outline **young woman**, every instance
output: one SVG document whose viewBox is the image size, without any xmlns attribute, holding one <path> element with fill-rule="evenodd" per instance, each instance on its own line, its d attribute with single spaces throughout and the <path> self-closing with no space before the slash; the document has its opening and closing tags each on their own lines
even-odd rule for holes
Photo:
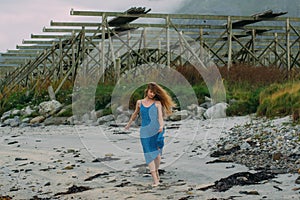
<svg viewBox="0 0 300 200">
<path fill-rule="evenodd" d="M 164 144 L 164 136 L 163 138 L 164 130 L 164 123 L 163 118 L 168 115 L 172 113 L 171 108 L 175 106 L 175 104 L 169 94 L 160 86 L 154 82 L 150 82 L 147 86 L 143 99 L 137 101 L 135 110 L 125 128 L 125 129 L 129 129 L 131 123 L 135 120 L 139 113 L 142 119 L 140 131 L 140 138 L 143 149 L 145 159 L 146 163 L 149 167 L 153 181 L 153 185 L 154 187 L 159 185 L 159 175 L 158 171 L 161 159 L 162 151 Z"/>
</svg>

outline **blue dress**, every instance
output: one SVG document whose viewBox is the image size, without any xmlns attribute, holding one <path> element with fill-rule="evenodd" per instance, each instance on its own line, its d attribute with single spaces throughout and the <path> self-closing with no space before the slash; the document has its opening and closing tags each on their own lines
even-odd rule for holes
<svg viewBox="0 0 300 200">
<path fill-rule="evenodd" d="M 145 107 L 141 102 L 140 111 L 141 119 L 140 138 L 143 149 L 145 159 L 147 164 L 154 160 L 157 156 L 162 154 L 162 150 L 164 145 L 164 128 L 162 132 L 158 133 L 159 127 L 158 114 L 158 110 L 154 103 L 152 104 L 148 107 Z"/>
</svg>

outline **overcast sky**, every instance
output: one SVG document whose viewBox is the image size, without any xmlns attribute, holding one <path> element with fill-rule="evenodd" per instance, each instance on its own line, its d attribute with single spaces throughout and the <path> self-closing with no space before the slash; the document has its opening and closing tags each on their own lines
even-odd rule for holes
<svg viewBox="0 0 300 200">
<path fill-rule="evenodd" d="M 170 13 L 181 6 L 179 5 L 185 0 L 50 0 L 0 0 L 0 52 L 5 52 L 9 49 L 15 49 L 18 44 L 22 44 L 22 39 L 30 39 L 30 34 L 41 34 L 43 27 L 50 27 L 50 21 L 82 21 L 86 20 L 91 21 L 97 20 L 86 17 L 71 16 L 69 13 L 72 7 L 75 10 L 83 10 L 123 12 L 132 7 L 142 7 L 151 8 L 151 12 L 166 13 Z"/>
</svg>

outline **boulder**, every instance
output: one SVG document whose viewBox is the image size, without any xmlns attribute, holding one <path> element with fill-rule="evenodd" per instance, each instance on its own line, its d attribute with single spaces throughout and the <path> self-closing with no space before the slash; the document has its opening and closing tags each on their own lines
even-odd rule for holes
<svg viewBox="0 0 300 200">
<path fill-rule="evenodd" d="M 55 100 L 53 100 L 49 101 L 43 102 L 39 104 L 39 113 L 44 116 L 51 115 L 55 114 L 56 113 L 62 108 L 62 104 L 59 102 Z"/>
<path fill-rule="evenodd" d="M 228 104 L 223 102 L 222 103 L 218 103 L 212 106 L 206 110 L 204 114 L 203 114 L 206 119 L 217 118 L 222 118 L 226 117 L 226 110 L 228 106 Z"/>
<path fill-rule="evenodd" d="M 50 117 L 44 120 L 44 124 L 45 126 L 50 125 L 64 125 L 68 124 L 68 120 L 67 122 L 68 118 L 66 117 Z"/>
<path fill-rule="evenodd" d="M 10 126 L 13 127 L 18 127 L 20 125 L 21 121 L 19 116 L 15 116 L 11 122 L 10 121 Z"/>
<path fill-rule="evenodd" d="M 207 109 L 203 108 L 204 107 L 197 106 L 196 113 L 195 112 L 195 117 L 199 119 L 203 119 L 204 117 L 203 116 Z"/>
<path fill-rule="evenodd" d="M 11 113 L 12 116 L 19 116 L 21 112 L 21 111 L 17 109 L 13 109 Z"/>
<path fill-rule="evenodd" d="M 21 115 L 25 116 L 29 116 L 33 114 L 31 113 L 33 113 L 36 111 L 30 108 L 32 107 L 28 106 L 24 108 L 21 110 Z"/>
<path fill-rule="evenodd" d="M 101 117 L 97 120 L 97 124 L 101 125 L 106 123 L 109 122 L 113 121 L 114 119 L 114 115 L 110 114 L 111 115 L 108 115 Z"/>
<path fill-rule="evenodd" d="M 186 110 L 180 110 L 182 111 L 177 111 L 173 113 L 173 114 L 169 116 L 169 119 L 172 121 L 177 121 L 181 120 L 186 119 L 190 116 L 189 112 Z"/>
<path fill-rule="evenodd" d="M 34 117 L 34 118 L 30 120 L 30 124 L 35 124 L 43 122 L 45 119 L 45 117 L 43 116 L 36 116 L 38 117 Z"/>
<path fill-rule="evenodd" d="M 129 121 L 129 119 L 128 115 L 124 114 L 119 114 L 116 119 L 116 122 L 119 123 L 125 123 Z"/>
<path fill-rule="evenodd" d="M 1 122 L 3 122 L 7 119 L 10 118 L 12 111 L 10 110 L 11 111 L 4 112 L 2 116 L 1 117 Z"/>
</svg>

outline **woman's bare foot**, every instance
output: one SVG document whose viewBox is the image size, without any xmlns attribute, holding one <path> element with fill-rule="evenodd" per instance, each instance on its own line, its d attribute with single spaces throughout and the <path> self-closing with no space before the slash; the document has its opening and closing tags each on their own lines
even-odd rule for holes
<svg viewBox="0 0 300 200">
<path fill-rule="evenodd" d="M 152 187 L 156 187 L 159 186 L 160 183 L 158 181 L 157 183 L 153 183 L 152 186 Z"/>
<path fill-rule="evenodd" d="M 156 169 L 156 174 L 158 179 L 158 183 L 160 180 L 159 171 L 157 170 Z"/>
<path fill-rule="evenodd" d="M 157 171 L 151 171 L 151 173 L 154 183 L 153 181 L 152 187 L 155 187 L 159 185 L 159 179 L 157 175 Z"/>
</svg>

